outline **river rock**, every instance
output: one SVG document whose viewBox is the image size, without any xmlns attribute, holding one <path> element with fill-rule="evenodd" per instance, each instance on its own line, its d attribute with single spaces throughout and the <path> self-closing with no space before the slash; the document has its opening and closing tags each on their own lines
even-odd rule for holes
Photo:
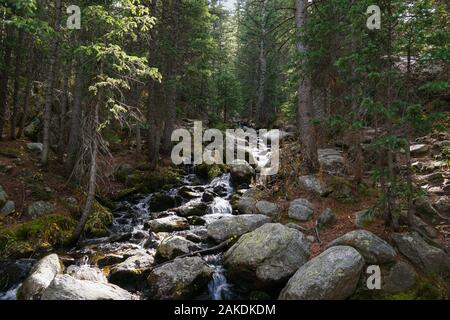
<svg viewBox="0 0 450 320">
<path fill-rule="evenodd" d="M 361 272 L 364 265 L 364 259 L 354 248 L 347 246 L 337 246 L 328 249 L 302 266 L 300 268 L 288 282 L 286 286 L 281 292 L 279 298 L 281 300 L 341 300 L 346 299 L 351 296 L 357 287 Z"/>
<path fill-rule="evenodd" d="M 409 232 L 400 234 L 398 233 L 390 235 L 392 240 L 401 253 L 405 256 L 417 267 L 428 274 L 441 274 L 448 275 L 450 271 L 450 256 L 441 249 L 428 244 L 417 232 Z"/>
<path fill-rule="evenodd" d="M 172 300 L 177 299 L 184 299 L 193 298 L 195 294 L 201 292 L 206 286 L 212 277 L 213 271 L 211 267 L 199 257 L 188 257 L 184 258 L 177 258 L 172 262 L 163 265 L 152 270 L 148 278 L 148 283 L 153 293 L 154 298 L 163 300 L 168 299 Z"/>
<path fill-rule="evenodd" d="M 334 225 L 336 222 L 336 217 L 330 208 L 327 208 L 320 214 L 317 221 L 317 226 L 320 228 L 318 229 Z"/>
<path fill-rule="evenodd" d="M 42 300 L 133 300 L 137 298 L 132 294 L 113 284 L 77 279 L 69 275 L 57 275 L 42 295 Z"/>
<path fill-rule="evenodd" d="M 240 161 L 236 161 L 233 165 L 232 163 L 230 172 L 231 176 L 231 179 L 232 183 L 236 186 L 238 186 L 242 184 L 250 184 L 253 176 L 254 176 L 255 172 L 255 171 L 252 166 L 245 161 L 246 160 L 242 160 Z"/>
<path fill-rule="evenodd" d="M 17 298 L 20 300 L 39 300 L 44 290 L 48 287 L 55 277 L 58 274 L 62 272 L 62 266 L 60 262 L 59 258 L 57 254 L 52 254 L 43 258 L 34 265 L 29 276 L 22 284 L 19 289 L 17 293 Z"/>
<path fill-rule="evenodd" d="M 170 260 L 178 256 L 182 255 L 187 254 L 194 251 L 199 250 L 199 248 L 195 243 L 188 240 L 180 236 L 170 236 L 161 241 L 161 242 L 157 249 L 157 253 L 159 257 Z"/>
<path fill-rule="evenodd" d="M 224 255 L 224 264 L 235 282 L 244 281 L 254 288 L 264 288 L 280 284 L 287 280 L 301 266 L 306 262 L 310 255 L 309 243 L 301 232 L 291 228 L 278 224 L 269 223 L 264 225 L 253 231 L 242 236 Z"/>
<path fill-rule="evenodd" d="M 141 286 L 143 281 L 148 274 L 155 261 L 153 256 L 149 254 L 143 252 L 132 256 L 128 258 L 123 262 L 118 264 L 111 269 L 108 279 L 110 282 L 118 285 L 124 288 L 135 289 Z"/>
<path fill-rule="evenodd" d="M 55 209 L 54 205 L 52 203 L 44 201 L 36 201 L 38 202 L 34 202 L 28 207 L 27 211 L 27 215 L 32 218 L 34 219 L 39 217 L 53 213 Z"/>
<path fill-rule="evenodd" d="M 240 214 L 257 214 L 258 212 L 256 205 L 257 201 L 254 198 L 248 197 L 243 196 L 237 200 L 235 207 Z"/>
<path fill-rule="evenodd" d="M 27 143 L 26 146 L 29 151 L 37 154 L 41 154 L 43 150 L 43 144 L 41 143 Z"/>
<path fill-rule="evenodd" d="M 167 210 L 176 207 L 176 202 L 175 198 L 165 193 L 156 193 L 151 196 L 151 197 L 149 201 L 149 207 L 151 211 L 155 212 L 159 212 Z"/>
<path fill-rule="evenodd" d="M 208 205 L 205 203 L 199 201 L 197 202 L 189 202 L 184 205 L 177 208 L 173 211 L 178 215 L 183 217 L 194 216 L 202 216 L 206 214 L 206 210 L 208 209 Z"/>
<path fill-rule="evenodd" d="M 114 265 L 122 262 L 126 259 L 123 255 L 117 254 L 108 254 L 98 259 L 96 263 L 97 263 L 98 267 L 102 268 L 108 266 Z"/>
<path fill-rule="evenodd" d="M 189 224 L 187 219 L 182 217 L 174 216 L 167 216 L 169 217 L 165 217 L 149 221 L 147 224 L 150 230 L 156 233 L 161 232 L 168 232 L 179 231 L 189 229 Z"/>
<path fill-rule="evenodd" d="M 182 186 L 178 191 L 179 195 L 186 199 L 192 199 L 197 198 L 201 196 L 201 193 L 197 191 L 192 187 L 188 186 Z"/>
<path fill-rule="evenodd" d="M 397 255 L 393 247 L 385 241 L 367 230 L 354 230 L 336 239 L 328 244 L 327 248 L 338 246 L 350 246 L 356 249 L 363 257 L 366 263 L 373 264 L 383 264 L 395 261 Z"/>
<path fill-rule="evenodd" d="M 7 201 L 1 208 L 0 212 L 0 216 L 2 216 L 4 217 L 9 215 L 15 212 L 15 203 L 12 201 Z"/>
<path fill-rule="evenodd" d="M 279 209 L 277 205 L 273 203 L 268 201 L 262 200 L 263 201 L 258 201 L 256 204 L 256 208 L 260 214 L 262 214 L 273 218 L 277 216 L 279 212 Z"/>
<path fill-rule="evenodd" d="M 241 215 L 235 216 L 231 215 L 227 215 L 220 219 L 210 223 L 207 227 L 208 236 L 218 242 L 222 242 L 234 236 L 240 236 L 244 234 L 254 230 L 266 223 L 268 223 L 272 220 L 268 217 L 263 215 Z"/>
<path fill-rule="evenodd" d="M 289 206 L 288 214 L 289 218 L 300 221 L 302 222 L 307 221 L 312 217 L 314 211 L 311 203 L 306 199 L 296 199 L 290 203 L 290 208 Z"/>
<path fill-rule="evenodd" d="M 106 277 L 100 269 L 96 267 L 92 267 L 87 265 L 80 265 L 82 266 L 75 265 L 71 265 L 66 269 L 65 273 L 77 279 L 82 280 L 87 280 L 97 282 L 101 282 L 106 283 L 108 282 Z"/>
</svg>

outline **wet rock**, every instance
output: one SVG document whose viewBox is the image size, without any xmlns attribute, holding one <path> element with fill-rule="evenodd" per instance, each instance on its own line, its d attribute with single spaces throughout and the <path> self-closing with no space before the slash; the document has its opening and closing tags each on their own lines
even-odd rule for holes
<svg viewBox="0 0 450 320">
<path fill-rule="evenodd" d="M 140 253 L 127 258 L 125 261 L 118 264 L 111 269 L 108 279 L 110 282 L 118 285 L 123 288 L 135 290 L 142 286 L 144 280 L 148 274 L 155 261 L 153 256 L 149 254 L 145 253 Z"/>
<path fill-rule="evenodd" d="M 218 242 L 222 242 L 232 237 L 237 236 L 237 237 L 254 230 L 266 223 L 268 223 L 272 220 L 268 217 L 263 215 L 241 215 L 235 216 L 229 215 L 231 216 L 226 216 L 214 222 L 210 223 L 207 227 L 208 236 Z"/>
<path fill-rule="evenodd" d="M 27 279 L 23 282 L 19 289 L 17 293 L 17 298 L 20 300 L 39 300 L 44 290 L 48 287 L 58 273 L 59 275 L 62 271 L 62 266 L 57 254 L 52 254 L 45 257 L 36 263 L 33 267 L 30 274 Z"/>
<path fill-rule="evenodd" d="M 156 233 L 161 232 L 168 232 L 179 231 L 189 229 L 189 224 L 187 219 L 185 218 L 180 217 L 176 216 L 170 216 L 162 218 L 152 220 L 147 223 L 150 230 Z"/>
<path fill-rule="evenodd" d="M 137 298 L 132 294 L 113 284 L 77 279 L 69 275 L 57 275 L 55 278 L 44 292 L 42 296 L 42 300 L 133 300 Z"/>
<path fill-rule="evenodd" d="M 5 292 L 26 278 L 27 274 L 28 275 L 34 261 L 33 259 L 20 259 L 18 260 L 0 261 L 0 291 Z"/>
<path fill-rule="evenodd" d="M 15 212 L 15 203 L 12 201 L 7 201 L 3 206 L 2 208 L 0 205 L 0 217 L 2 216 L 4 217 L 9 215 Z"/>
<path fill-rule="evenodd" d="M 174 209 L 174 212 L 178 215 L 182 217 L 195 216 L 202 216 L 206 214 L 206 211 L 208 207 L 209 206 L 205 203 L 199 201 L 197 202 L 189 202 L 186 204 L 178 208 Z"/>
<path fill-rule="evenodd" d="M 65 274 L 67 274 L 77 279 L 82 280 L 90 280 L 88 281 L 107 283 L 107 279 L 103 273 L 99 268 L 93 267 L 86 265 L 79 266 L 77 265 L 71 265 L 66 269 Z"/>
<path fill-rule="evenodd" d="M 157 253 L 158 257 L 165 259 L 171 260 L 178 256 L 190 253 L 191 252 L 199 250 L 199 247 L 194 243 L 182 237 L 178 236 L 169 236 L 163 240 L 160 244 L 157 249 Z"/>
<path fill-rule="evenodd" d="M 244 235 L 224 254 L 224 263 L 232 278 L 238 283 L 242 280 L 255 288 L 264 288 L 278 285 L 282 283 L 295 273 L 298 268 L 306 262 L 310 255 L 309 243 L 301 232 L 291 228 L 278 224 L 272 224 L 268 223 L 251 232 Z"/>
<path fill-rule="evenodd" d="M 190 225 L 199 226 L 205 225 L 206 224 L 206 220 L 200 217 L 196 216 L 192 216 L 187 218 Z"/>
<path fill-rule="evenodd" d="M 318 256 L 309 261 L 300 268 L 288 282 L 286 286 L 281 292 L 279 298 L 281 300 L 342 300 L 351 296 L 357 287 L 361 272 L 364 265 L 364 259 L 354 248 L 346 246 L 337 246 L 328 249 Z"/>
<path fill-rule="evenodd" d="M 323 196 L 326 192 L 325 188 L 319 178 L 313 175 L 308 175 L 306 176 L 300 176 L 299 179 L 299 184 L 302 189 L 308 192 L 310 192 L 319 196 Z"/>
<path fill-rule="evenodd" d="M 203 193 L 202 198 L 202 202 L 209 203 L 213 201 L 214 201 L 215 197 L 219 196 L 213 191 L 211 190 L 207 190 Z"/>
<path fill-rule="evenodd" d="M 29 151 L 33 153 L 40 154 L 42 153 L 43 149 L 43 144 L 41 143 L 27 143 L 26 146 Z"/>
<path fill-rule="evenodd" d="M 36 201 L 38 202 L 34 202 L 28 207 L 27 211 L 27 215 L 32 218 L 34 219 L 39 217 L 53 213 L 55 209 L 54 205 L 52 203 L 44 201 Z"/>
<path fill-rule="evenodd" d="M 369 210 L 364 210 L 357 212 L 355 215 L 355 219 L 354 224 L 359 228 L 365 228 L 372 224 L 374 221 L 374 214 Z"/>
<path fill-rule="evenodd" d="M 236 201 L 235 207 L 240 214 L 257 214 L 258 212 L 256 205 L 257 201 L 254 198 L 248 197 L 243 196 Z"/>
<path fill-rule="evenodd" d="M 428 274 L 439 274 L 448 275 L 450 272 L 450 256 L 444 251 L 427 243 L 418 233 L 414 232 L 400 234 L 398 233 L 390 235 L 392 240 L 401 253 L 405 256 L 417 267 Z"/>
<path fill-rule="evenodd" d="M 386 271 L 382 270 L 381 287 L 383 291 L 394 293 L 403 292 L 410 289 L 416 285 L 417 274 L 412 266 L 402 261 L 398 261 L 390 268 Z"/>
<path fill-rule="evenodd" d="M 354 230 L 332 241 L 327 247 L 328 248 L 336 246 L 350 246 L 356 249 L 363 257 L 366 263 L 373 264 L 383 264 L 395 261 L 397 255 L 393 247 L 385 241 L 367 230 Z"/>
<path fill-rule="evenodd" d="M 204 289 L 212 277 L 213 271 L 200 257 L 187 257 L 185 258 L 177 258 L 172 262 L 163 265 L 152 270 L 148 278 L 148 283 L 152 291 L 154 298 L 164 300 L 168 299 L 172 300 L 177 299 L 188 299 L 193 297 Z"/>
<path fill-rule="evenodd" d="M 312 205 L 307 199 L 296 199 L 290 203 L 290 208 L 289 206 L 288 214 L 289 218 L 302 222 L 310 220 L 314 212 Z"/>
<path fill-rule="evenodd" d="M 317 221 L 317 225 L 319 228 L 323 228 L 334 225 L 336 222 L 336 217 L 330 208 L 327 208 L 320 214 Z"/>
<path fill-rule="evenodd" d="M 262 200 L 264 201 L 258 201 L 256 204 L 256 208 L 260 214 L 262 214 L 273 218 L 277 216 L 279 212 L 279 209 L 277 205 L 271 202 L 266 201 Z"/>
<path fill-rule="evenodd" d="M 168 209 L 176 207 L 176 202 L 175 198 L 165 193 L 157 193 L 153 194 L 149 201 L 149 207 L 151 211 L 158 212 L 168 210 Z"/>
<path fill-rule="evenodd" d="M 420 156 L 426 154 L 429 150 L 429 146 L 425 144 L 415 144 L 410 146 L 410 150 L 411 156 Z"/>
<path fill-rule="evenodd" d="M 109 254 L 97 260 L 97 263 L 98 267 L 102 268 L 108 266 L 114 265 L 123 262 L 125 259 L 126 258 L 122 255 L 116 254 Z"/>
<path fill-rule="evenodd" d="M 236 186 L 238 186 L 242 184 L 250 184 L 253 177 L 255 173 L 255 170 L 244 160 L 240 161 L 236 161 L 233 165 L 232 163 L 230 173 L 231 175 L 231 179 L 232 183 Z"/>
<path fill-rule="evenodd" d="M 341 151 L 336 149 L 318 149 L 318 159 L 323 171 L 329 174 L 334 175 L 341 175 L 345 173 L 345 169 L 344 158 Z"/>
<path fill-rule="evenodd" d="M 179 195 L 186 199 L 192 199 L 197 198 L 201 196 L 201 193 L 197 191 L 192 187 L 186 186 L 184 186 L 178 190 Z"/>
</svg>

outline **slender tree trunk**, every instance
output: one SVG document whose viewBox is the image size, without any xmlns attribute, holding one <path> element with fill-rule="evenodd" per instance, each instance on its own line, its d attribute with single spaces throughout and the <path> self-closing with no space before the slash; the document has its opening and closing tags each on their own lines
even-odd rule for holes
<svg viewBox="0 0 450 320">
<path fill-rule="evenodd" d="M 311 122 L 313 113 L 312 106 L 312 86 L 308 71 L 305 71 L 302 79 L 300 82 L 298 92 L 298 122 L 300 137 L 304 146 L 304 161 L 303 166 L 307 173 L 317 173 L 319 168 L 315 131 Z M 296 22 L 299 32 L 303 32 L 306 24 L 307 10 L 307 0 L 296 0 Z M 299 40 L 297 44 L 297 51 L 304 57 L 308 50 L 302 40 Z"/>
<path fill-rule="evenodd" d="M 136 151 L 139 155 L 142 149 L 141 136 L 141 132 L 140 123 L 139 121 L 135 124 L 136 136 Z"/>
<path fill-rule="evenodd" d="M 76 67 L 75 68 L 76 72 L 75 79 L 74 98 L 72 110 L 71 115 L 71 124 L 69 137 L 69 141 L 67 149 L 67 154 L 66 171 L 69 176 L 72 171 L 76 162 L 80 146 L 81 128 L 82 102 L 84 83 L 84 79 L 82 67 L 84 59 L 81 55 L 77 59 Z"/>
<path fill-rule="evenodd" d="M 29 59 L 32 63 L 27 64 L 27 68 L 26 73 L 27 78 L 25 88 L 23 104 L 21 121 L 17 136 L 18 139 L 21 139 L 26 124 L 29 107 L 30 97 L 34 74 L 34 70 L 36 70 L 36 58 L 34 48 L 33 46 L 30 51 L 31 51 L 29 55 Z"/>
<path fill-rule="evenodd" d="M 69 97 L 68 93 L 69 87 L 69 79 L 71 75 L 71 67 L 72 63 L 70 62 L 64 73 L 63 90 L 61 106 L 59 123 L 58 144 L 58 148 L 57 152 L 58 156 L 58 161 L 62 164 L 64 160 L 65 146 L 66 120 L 66 116 Z"/>
<path fill-rule="evenodd" d="M 99 92 L 96 105 L 95 104 L 94 114 L 93 118 L 91 122 L 91 161 L 89 179 L 88 193 L 84 209 L 81 217 L 72 235 L 71 243 L 75 245 L 79 240 L 87 222 L 91 213 L 92 208 L 95 198 L 96 189 L 97 167 L 98 143 L 98 135 L 97 131 L 99 124 L 99 113 L 100 105 L 102 100 L 101 93 Z"/>
<path fill-rule="evenodd" d="M 54 84 L 55 86 L 56 67 L 58 56 L 59 47 L 59 43 L 58 39 L 54 39 L 52 45 L 52 52 L 49 63 L 49 69 L 47 81 L 47 88 L 45 101 L 44 114 L 44 122 L 43 145 L 43 150 L 41 160 L 42 165 L 47 165 L 50 151 L 50 131 L 51 113 L 53 98 Z M 58 32 L 60 28 L 61 14 L 61 0 L 55 0 L 55 6 L 56 14 L 54 31 Z"/>
<path fill-rule="evenodd" d="M 5 28 L 6 35 L 4 41 L 4 58 L 3 60 L 4 64 L 2 70 L 0 70 L 0 140 L 2 140 L 3 130 L 4 127 L 7 108 L 8 89 L 9 75 L 10 62 L 12 49 L 11 42 L 12 41 L 10 31 L 8 28 Z"/>
<path fill-rule="evenodd" d="M 16 137 L 17 119 L 18 107 L 18 102 L 20 91 L 20 74 L 22 63 L 21 64 L 22 56 L 22 40 L 23 34 L 20 30 L 18 33 L 18 40 L 15 51 L 15 64 L 14 69 L 15 67 L 14 84 L 12 104 L 12 110 L 10 128 L 10 138 L 15 141 Z"/>
<path fill-rule="evenodd" d="M 265 102 L 266 73 L 267 71 L 267 63 L 265 39 L 266 35 L 267 0 L 263 0 L 261 7 L 261 16 L 262 22 L 261 29 L 261 33 L 259 60 L 259 80 L 258 84 L 257 117 L 257 121 L 258 125 L 262 125 L 265 121 L 266 116 L 264 108 Z"/>
</svg>

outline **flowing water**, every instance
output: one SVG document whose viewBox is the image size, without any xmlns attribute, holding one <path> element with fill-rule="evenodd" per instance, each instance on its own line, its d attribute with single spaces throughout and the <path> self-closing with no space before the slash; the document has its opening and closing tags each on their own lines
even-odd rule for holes
<svg viewBox="0 0 450 320">
<path fill-rule="evenodd" d="M 81 249 L 74 249 L 63 254 L 73 258 L 73 264 L 84 267 L 101 255 L 129 253 L 146 251 L 154 253 L 156 248 L 163 238 L 148 231 L 144 224 L 150 220 L 158 217 L 156 212 L 151 212 L 149 205 L 154 194 L 147 195 L 136 195 L 116 204 L 116 209 L 113 213 L 114 217 L 110 230 L 111 236 L 103 238 L 84 240 Z M 201 249 L 215 245 L 206 240 L 206 225 L 226 215 L 232 215 L 230 200 L 235 191 L 232 186 L 229 173 L 221 175 L 209 183 L 202 182 L 190 168 L 182 179 L 182 187 L 169 190 L 165 193 L 175 199 L 179 208 L 201 202 L 203 193 L 208 192 L 216 195 L 209 204 L 205 214 L 201 218 L 205 220 L 205 226 L 195 226 L 191 225 L 189 230 L 183 231 L 171 232 L 170 235 L 177 235 L 184 236 L 189 232 L 204 238 L 200 245 Z M 202 257 L 212 267 L 214 272 L 207 291 L 200 295 L 198 299 L 209 299 L 213 300 L 234 299 L 239 297 L 234 288 L 232 283 L 228 280 L 226 271 L 222 264 L 222 254 L 216 254 Z M 264 144 L 265 148 L 261 148 L 262 141 L 258 140 L 258 146 L 250 146 L 251 154 L 259 162 L 266 165 L 270 158 L 270 150 Z M 0 292 L 0 300 L 14 299 L 19 283 L 9 286 L 5 292 Z M 184 187 L 190 187 L 197 195 L 192 199 L 186 199 L 180 196 L 180 190 Z M 167 211 L 176 210 L 174 208 Z"/>
</svg>

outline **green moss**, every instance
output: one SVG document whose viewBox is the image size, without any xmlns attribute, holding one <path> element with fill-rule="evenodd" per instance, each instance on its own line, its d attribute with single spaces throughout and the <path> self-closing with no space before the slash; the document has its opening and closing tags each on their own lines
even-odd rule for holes
<svg viewBox="0 0 450 320">
<path fill-rule="evenodd" d="M 34 220 L 9 227 L 0 227 L 0 257 L 18 257 L 31 254 L 36 251 L 46 248 L 54 248 L 64 244 L 69 240 L 76 223 L 72 218 L 65 215 L 53 214 L 38 218 Z"/>
<path fill-rule="evenodd" d="M 3 157 L 14 158 L 19 158 L 22 154 L 23 153 L 21 149 L 15 148 L 0 148 L 0 155 L 5 156 Z"/>
<path fill-rule="evenodd" d="M 354 192 L 352 183 L 346 179 L 341 177 L 332 177 L 331 181 L 330 182 L 330 189 L 332 190 L 331 197 L 343 203 L 353 203 L 355 200 L 355 192 Z"/>
<path fill-rule="evenodd" d="M 211 181 L 215 178 L 228 171 L 229 168 L 225 165 L 221 165 L 217 164 L 209 165 L 204 163 L 195 167 L 195 170 L 198 175 L 204 179 L 208 179 L 206 180 Z"/>
<path fill-rule="evenodd" d="M 166 189 L 176 187 L 181 184 L 181 171 L 176 169 L 168 167 L 170 168 L 162 168 L 159 170 L 148 174 L 142 177 L 142 184 L 134 186 L 137 192 L 149 193 L 153 193 L 161 190 L 162 189 Z"/>
<path fill-rule="evenodd" d="M 103 206 L 97 201 L 94 201 L 93 208 L 92 206 L 92 211 L 86 224 L 84 232 L 86 236 L 91 237 L 103 237 L 109 235 L 108 227 L 112 224 L 113 220 L 113 216 L 110 210 Z"/>
</svg>

